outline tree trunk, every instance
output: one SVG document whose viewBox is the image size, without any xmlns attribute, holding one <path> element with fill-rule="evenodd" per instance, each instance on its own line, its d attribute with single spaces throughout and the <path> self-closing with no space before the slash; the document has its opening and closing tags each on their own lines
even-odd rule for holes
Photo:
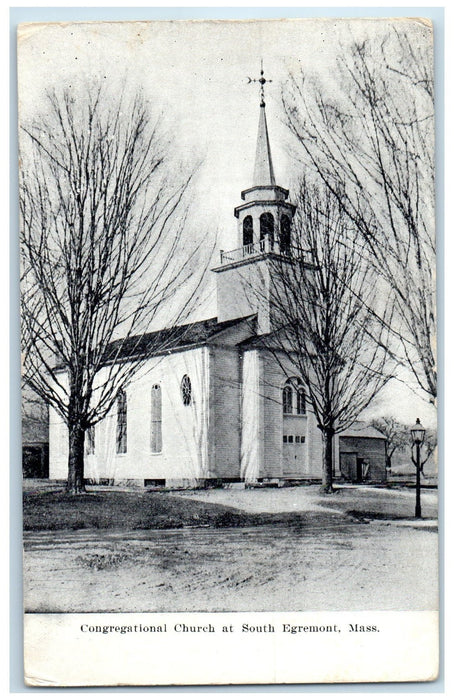
<svg viewBox="0 0 454 700">
<path fill-rule="evenodd" d="M 322 484 L 321 491 L 324 493 L 332 493 L 334 489 L 333 488 L 333 443 L 334 431 L 331 429 L 323 429 L 322 432 L 323 454 L 322 477 Z"/>
<path fill-rule="evenodd" d="M 69 446 L 68 469 L 68 477 L 66 491 L 72 494 L 78 494 L 85 491 L 84 482 L 84 444 L 85 432 L 78 424 L 69 426 Z"/>
</svg>

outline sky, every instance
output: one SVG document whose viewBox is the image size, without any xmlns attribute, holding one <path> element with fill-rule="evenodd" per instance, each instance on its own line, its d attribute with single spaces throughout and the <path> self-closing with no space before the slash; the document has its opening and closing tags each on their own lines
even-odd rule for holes
<svg viewBox="0 0 454 700">
<path fill-rule="evenodd" d="M 282 122 L 280 103 L 281 88 L 291 71 L 303 70 L 308 75 L 319 74 L 328 90 L 336 90 L 335 64 L 340 42 L 349 42 L 353 36 L 363 36 L 372 31 L 384 31 L 388 25 L 386 20 L 287 19 L 250 21 L 200 21 L 120 22 L 22 25 L 19 36 L 19 98 L 22 117 L 40 110 L 45 90 L 50 84 L 74 85 L 76 81 L 91 82 L 95 77 L 121 89 L 123 81 L 132 92 L 141 87 L 155 112 L 163 112 L 163 122 L 171 134 L 180 159 L 191 164 L 200 161 L 197 217 L 209 228 L 208 235 L 219 233 L 219 247 L 227 250 L 236 244 L 236 222 L 232 214 L 234 206 L 240 203 L 240 191 L 251 185 L 259 109 L 259 89 L 257 83 L 248 83 L 248 77 L 258 78 L 261 58 L 264 62 L 265 76 L 273 81 L 266 86 L 267 117 L 277 182 L 285 187 L 290 183 L 292 164 L 288 149 L 288 134 Z"/>
<path fill-rule="evenodd" d="M 52 86 L 89 84 L 95 80 L 105 81 L 111 90 L 142 91 L 154 113 L 162 115 L 162 124 L 180 160 L 190 167 L 199 164 L 195 180 L 188 236 L 207 240 L 207 245 L 227 250 L 237 247 L 237 221 L 233 215 L 233 208 L 241 203 L 240 191 L 251 186 L 259 111 L 259 87 L 247 78 L 258 78 L 262 58 L 266 77 L 273 82 L 266 85 L 267 118 L 277 184 L 287 188 L 291 182 L 294 163 L 291 143 L 282 120 L 280 105 L 281 88 L 290 72 L 301 70 L 322 80 L 327 90 L 337 91 L 336 61 L 341 43 L 350 43 L 351 38 L 388 30 L 387 20 L 288 19 L 251 21 L 203 21 L 117 22 L 22 25 L 19 31 L 18 66 L 20 117 L 25 120 L 45 109 L 44 91 Z M 384 415 L 398 415 L 406 422 L 413 423 L 417 415 L 431 427 L 434 423 L 434 411 L 398 382 L 393 382 L 381 395 L 375 410 Z M 215 295 L 209 292 L 199 316 L 215 316 Z M 206 284 L 214 291 L 213 274 Z"/>
</svg>

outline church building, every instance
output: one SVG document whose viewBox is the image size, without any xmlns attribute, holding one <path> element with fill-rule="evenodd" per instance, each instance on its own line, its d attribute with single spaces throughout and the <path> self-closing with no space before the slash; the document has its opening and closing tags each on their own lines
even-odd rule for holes
<svg viewBox="0 0 454 700">
<path fill-rule="evenodd" d="M 182 486 L 226 482 L 275 482 L 321 480 L 322 450 L 321 435 L 307 401 L 303 385 L 290 366 L 278 361 L 261 341 L 279 326 L 270 297 L 274 284 L 272 259 L 288 252 L 291 245 L 291 222 L 296 208 L 289 200 L 289 191 L 276 184 L 262 89 L 253 185 L 241 192 L 241 203 L 233 210 L 237 221 L 237 246 L 233 251 L 220 251 L 220 262 L 211 273 L 216 276 L 217 316 L 182 327 L 173 344 L 161 353 L 147 353 L 147 345 L 156 348 L 156 334 L 165 334 L 173 329 L 166 329 L 145 335 L 139 343 L 146 361 L 133 380 L 118 397 L 116 405 L 109 415 L 87 433 L 85 478 L 97 482 L 150 485 Z M 65 479 L 67 475 L 68 445 L 66 425 L 52 408 L 50 414 L 50 479 Z M 372 443 L 370 454 L 355 454 L 351 445 L 348 452 L 349 465 L 355 459 L 368 464 L 367 476 L 378 482 L 386 478 L 383 436 L 369 434 L 369 442 L 355 441 L 364 450 Z M 341 470 L 338 438 L 335 459 L 336 475 L 358 480 L 358 472 Z M 128 361 L 128 346 L 124 344 L 122 361 Z"/>
</svg>

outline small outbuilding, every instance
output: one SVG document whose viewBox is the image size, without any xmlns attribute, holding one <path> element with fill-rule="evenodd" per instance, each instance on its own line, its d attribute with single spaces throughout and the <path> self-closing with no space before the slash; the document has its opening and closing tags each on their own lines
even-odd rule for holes
<svg viewBox="0 0 454 700">
<path fill-rule="evenodd" d="M 386 482 L 386 438 L 381 432 L 361 421 L 357 421 L 349 428 L 339 434 L 335 440 L 335 475 L 337 479 L 358 483 L 368 482 L 377 483 Z"/>
</svg>

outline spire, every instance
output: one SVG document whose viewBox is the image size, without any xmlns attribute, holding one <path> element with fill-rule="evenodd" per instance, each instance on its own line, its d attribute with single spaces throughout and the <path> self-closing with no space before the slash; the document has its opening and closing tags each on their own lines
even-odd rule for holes
<svg viewBox="0 0 454 700">
<path fill-rule="evenodd" d="M 267 82 L 273 82 L 264 78 L 263 59 L 261 62 L 260 79 L 254 79 L 248 78 L 249 83 L 257 81 L 260 85 L 260 112 L 257 142 L 255 163 L 253 181 L 253 186 L 275 186 L 275 180 L 270 147 L 266 117 L 264 87 Z"/>
<path fill-rule="evenodd" d="M 275 179 L 269 140 L 266 117 L 265 104 L 262 98 L 260 109 L 260 113 L 257 140 L 255 163 L 253 179 L 253 186 L 260 186 L 275 185 Z"/>
</svg>

